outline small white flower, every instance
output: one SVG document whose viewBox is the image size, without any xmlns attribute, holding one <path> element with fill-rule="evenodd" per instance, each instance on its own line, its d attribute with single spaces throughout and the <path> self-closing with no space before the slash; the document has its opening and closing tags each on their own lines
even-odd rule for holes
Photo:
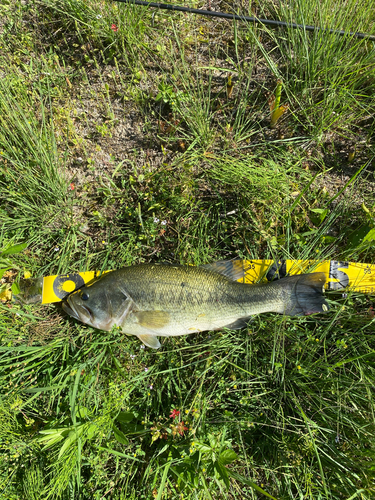
<svg viewBox="0 0 375 500">
<path fill-rule="evenodd" d="M 147 372 L 148 370 L 147 366 L 146 368 L 145 366 L 144 371 Z"/>
<path fill-rule="evenodd" d="M 143 343 L 140 347 L 140 349 L 145 349 L 145 345 Z"/>
<path fill-rule="evenodd" d="M 153 385 L 151 385 L 149 387 L 151 391 L 153 389 Z"/>
<path fill-rule="evenodd" d="M 167 223 L 166 219 L 165 221 L 164 219 L 161 223 L 162 225 L 166 225 Z"/>
<path fill-rule="evenodd" d="M 154 223 L 158 223 L 159 221 L 159 219 L 155 217 L 154 219 Z"/>
<path fill-rule="evenodd" d="M 96 17 L 97 19 L 101 19 L 102 17 L 102 15 L 97 15 Z"/>
<path fill-rule="evenodd" d="M 57 245 L 54 249 L 55 252 L 59 251 L 60 249 Z"/>
<path fill-rule="evenodd" d="M 130 357 L 132 360 L 136 358 L 136 355 L 130 355 Z"/>
</svg>

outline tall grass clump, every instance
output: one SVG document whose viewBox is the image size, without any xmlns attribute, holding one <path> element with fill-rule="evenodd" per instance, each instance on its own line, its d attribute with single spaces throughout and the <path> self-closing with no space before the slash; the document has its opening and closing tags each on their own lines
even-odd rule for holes
<svg viewBox="0 0 375 500">
<path fill-rule="evenodd" d="M 52 110 L 52 100 L 61 93 L 53 84 L 55 79 L 59 80 L 61 75 L 54 73 L 38 85 L 30 85 L 24 75 L 14 66 L 10 64 L 8 74 L 0 83 L 0 160 L 1 164 L 0 177 L 0 222 L 3 233 L 4 247 L 8 246 L 10 241 L 24 241 L 41 255 L 50 255 L 43 264 L 49 267 L 54 266 L 52 255 L 60 255 L 69 260 L 73 251 L 80 247 L 80 251 L 88 244 L 87 240 L 82 242 L 76 236 L 81 223 L 74 221 L 73 201 L 70 193 L 74 186 L 70 182 L 65 169 L 67 151 L 62 151 L 58 145 Z M 39 71 L 51 70 L 42 59 Z M 31 259 L 27 266 L 32 269 L 36 268 L 36 259 Z M 28 69 L 31 75 L 35 71 L 30 64 Z M 57 269 L 64 270 L 64 265 L 58 264 Z M 66 145 L 65 138 L 60 138 Z M 39 269 L 38 274 L 45 272 Z"/>
<path fill-rule="evenodd" d="M 346 31 L 372 33 L 374 22 L 372 4 L 366 1 L 360 2 L 349 1 L 334 5 L 329 0 L 325 2 L 296 0 L 287 6 L 282 2 L 272 5 L 271 12 L 275 17 L 284 21 L 316 26 L 322 28 L 311 33 L 300 29 L 267 30 L 258 37 L 252 26 L 248 25 L 249 33 L 261 52 L 275 77 L 284 80 L 288 97 L 293 104 L 292 109 L 294 117 L 304 130 L 309 130 L 315 139 L 321 138 L 323 133 L 334 129 L 345 137 L 352 129 L 355 133 L 360 131 L 356 125 L 359 119 L 366 119 L 373 111 L 373 107 L 368 97 L 374 90 L 374 81 L 375 59 L 373 49 L 373 42 L 358 39 L 353 36 L 340 36 L 334 33 L 328 34 L 326 30 L 342 30 Z M 272 41 L 272 51 L 268 49 L 268 40 Z"/>
<path fill-rule="evenodd" d="M 127 69 L 127 76 L 138 78 L 143 69 L 148 48 L 151 20 L 151 13 L 146 9 L 134 5 L 111 2 L 86 2 L 82 0 L 73 0 L 54 2 L 43 0 L 40 4 L 47 27 L 50 20 L 61 25 L 61 37 L 63 42 L 60 46 L 66 55 L 75 53 L 82 62 L 91 63 L 97 56 L 105 63 L 111 63 L 115 58 L 123 60 Z M 44 30 L 44 36 L 49 39 L 49 34 Z M 75 33 L 73 39 L 71 33 Z"/>
<path fill-rule="evenodd" d="M 0 147 L 1 155 L 0 160 L 2 165 L 0 178 L 1 216 L 3 226 L 10 234 L 17 232 L 20 237 L 26 237 L 37 230 L 38 232 L 61 217 L 65 209 L 67 186 L 61 171 L 62 160 L 57 150 L 50 110 L 48 95 L 44 95 L 37 90 L 31 91 L 22 85 L 22 81 L 11 81 L 11 77 L 0 81 Z"/>
</svg>

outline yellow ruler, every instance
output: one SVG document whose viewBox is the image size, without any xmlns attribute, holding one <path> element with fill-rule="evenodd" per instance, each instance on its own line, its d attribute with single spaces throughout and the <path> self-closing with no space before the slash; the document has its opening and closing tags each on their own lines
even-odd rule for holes
<svg viewBox="0 0 375 500">
<path fill-rule="evenodd" d="M 301 274 L 309 272 L 324 272 L 327 278 L 326 289 L 341 291 L 355 291 L 370 294 L 375 294 L 375 264 L 371 264 L 337 261 L 332 260 L 323 262 L 300 260 L 295 261 L 291 260 L 276 261 L 272 260 L 246 260 L 242 262 L 245 270 L 245 283 L 255 283 L 263 280 L 265 281 L 284 277 L 289 274 Z M 72 292 L 100 275 L 99 271 L 88 271 L 90 272 L 71 273 L 45 277 L 43 281 L 42 303 L 46 304 L 61 301 Z"/>
</svg>

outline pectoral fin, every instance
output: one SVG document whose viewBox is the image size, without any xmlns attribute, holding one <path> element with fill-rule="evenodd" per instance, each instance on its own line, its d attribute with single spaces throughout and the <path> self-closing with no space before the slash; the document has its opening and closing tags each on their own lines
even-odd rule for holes
<svg viewBox="0 0 375 500">
<path fill-rule="evenodd" d="M 147 346 L 154 349 L 157 349 L 161 347 L 161 345 L 158 339 L 155 335 L 143 333 L 145 334 L 142 334 L 138 335 L 138 338 Z"/>
<path fill-rule="evenodd" d="M 162 328 L 168 324 L 170 320 L 169 313 L 163 311 L 159 311 L 149 310 L 147 311 L 139 311 L 134 313 L 134 315 L 137 319 L 138 324 L 145 328 L 151 329 L 153 330 Z"/>
</svg>

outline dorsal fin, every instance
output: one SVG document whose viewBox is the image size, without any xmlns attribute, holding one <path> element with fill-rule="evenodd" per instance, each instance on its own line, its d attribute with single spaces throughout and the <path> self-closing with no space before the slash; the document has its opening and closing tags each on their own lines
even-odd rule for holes
<svg viewBox="0 0 375 500">
<path fill-rule="evenodd" d="M 210 271 L 216 272 L 225 276 L 229 279 L 235 281 L 240 280 L 238 279 L 244 278 L 245 274 L 245 270 L 243 264 L 243 260 L 236 260 L 219 261 L 209 264 L 200 266 Z"/>
</svg>

